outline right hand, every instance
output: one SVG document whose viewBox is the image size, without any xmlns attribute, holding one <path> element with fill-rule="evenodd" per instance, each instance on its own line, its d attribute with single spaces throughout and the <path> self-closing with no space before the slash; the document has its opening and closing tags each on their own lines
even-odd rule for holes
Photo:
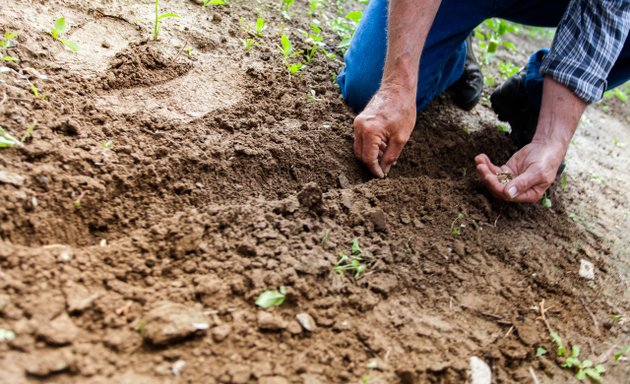
<svg viewBox="0 0 630 384">
<path fill-rule="evenodd" d="M 416 106 L 415 93 L 398 86 L 382 86 L 360 114 L 354 119 L 354 129 L 355 135 L 354 148 L 355 156 L 365 164 L 375 177 L 383 178 L 388 174 L 391 167 L 398 159 L 414 128 L 416 119 Z"/>
</svg>

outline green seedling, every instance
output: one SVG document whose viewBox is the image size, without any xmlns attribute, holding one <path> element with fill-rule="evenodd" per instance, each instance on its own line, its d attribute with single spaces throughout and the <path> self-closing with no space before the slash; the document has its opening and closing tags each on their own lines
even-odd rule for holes
<svg viewBox="0 0 630 384">
<path fill-rule="evenodd" d="M 320 245 L 323 246 L 326 244 L 329 239 L 329 232 L 330 231 L 326 230 L 323 235 L 320 242 Z"/>
<path fill-rule="evenodd" d="M 226 2 L 223 0 L 203 0 L 203 6 L 205 7 L 213 5 L 226 5 Z"/>
<path fill-rule="evenodd" d="M 63 38 L 62 35 L 66 32 L 68 27 L 64 15 L 56 20 L 53 27 L 50 32 L 51 36 L 56 40 L 60 41 L 64 47 L 71 51 L 75 53 L 77 52 L 79 48 L 76 42 L 68 39 Z"/>
<path fill-rule="evenodd" d="M 281 9 L 280 7 L 282 17 L 286 19 L 290 19 L 290 15 L 289 12 L 295 1 L 296 0 L 282 0 L 281 7 Z"/>
<path fill-rule="evenodd" d="M 605 368 L 601 365 L 594 366 L 593 362 L 588 359 L 582 361 L 579 359 L 580 351 L 580 347 L 574 345 L 571 351 L 571 355 L 567 357 L 566 362 L 561 366 L 564 368 L 568 368 L 576 370 L 576 378 L 581 381 L 588 378 L 597 382 L 602 382 L 602 374 L 605 373 Z"/>
<path fill-rule="evenodd" d="M 309 7 L 307 11 L 307 14 L 310 16 L 314 15 L 314 14 L 321 6 L 325 4 L 325 0 L 311 0 L 309 3 Z"/>
<path fill-rule="evenodd" d="M 243 39 L 241 40 L 243 44 L 245 51 L 249 51 L 255 44 L 255 43 L 254 39 L 248 38 L 247 39 Z"/>
<path fill-rule="evenodd" d="M 153 40 L 156 41 L 158 40 L 160 28 L 160 23 L 163 19 L 170 18 L 180 18 L 179 14 L 173 13 L 168 13 L 160 14 L 159 5 L 159 0 L 155 0 L 155 18 L 153 32 Z"/>
<path fill-rule="evenodd" d="M 503 79 L 507 79 L 516 74 L 519 72 L 520 68 L 509 61 L 505 62 L 504 62 L 500 60 L 498 61 L 499 71 Z"/>
<path fill-rule="evenodd" d="M 367 268 L 363 263 L 363 253 L 360 247 L 358 242 L 358 238 L 354 238 L 351 247 L 351 251 L 350 255 L 346 255 L 343 251 L 339 253 L 339 259 L 334 268 L 335 272 L 343 277 L 346 271 L 350 271 L 354 272 L 355 279 L 359 279 L 363 274 Z"/>
<path fill-rule="evenodd" d="M 258 306 L 265 309 L 275 306 L 279 306 L 285 302 L 286 296 L 286 290 L 284 286 L 280 286 L 278 290 L 271 290 L 263 292 L 257 299 L 255 303 Z"/>
<path fill-rule="evenodd" d="M 25 143 L 31 136 L 37 125 L 38 124 L 34 122 L 29 125 L 24 133 L 21 138 L 21 142 Z"/>
<path fill-rule="evenodd" d="M 497 129 L 499 132 L 508 134 L 511 133 L 511 129 L 509 125 L 505 124 L 499 124 L 497 127 Z"/>
<path fill-rule="evenodd" d="M 451 224 L 451 234 L 454 236 L 460 236 L 462 232 L 462 228 L 464 228 L 466 224 L 462 223 L 458 224 L 458 221 L 463 221 L 465 217 L 465 215 L 464 214 L 460 212 Z"/>
<path fill-rule="evenodd" d="M 552 200 L 548 197 L 546 193 L 545 193 L 540 201 L 540 203 L 543 207 L 548 208 L 552 208 L 553 205 Z"/>
<path fill-rule="evenodd" d="M 21 142 L 17 139 L 8 133 L 4 128 L 0 127 L 0 148 L 11 148 L 16 146 L 20 147 L 23 146 Z"/>
<path fill-rule="evenodd" d="M 362 13 L 358 11 L 354 11 L 347 13 L 345 17 L 337 17 L 330 22 L 329 25 L 333 31 L 337 34 L 340 39 L 340 43 L 337 46 L 338 49 L 342 51 L 342 53 L 346 51 L 350 44 L 351 39 L 362 16 Z"/>
<path fill-rule="evenodd" d="M 289 71 L 289 74 L 292 76 L 297 74 L 303 68 L 303 64 L 301 63 L 297 63 L 291 64 L 287 62 L 286 64 Z"/>
<path fill-rule="evenodd" d="M 543 347 L 538 347 L 536 350 L 536 357 L 540 357 L 546 354 L 547 354 L 547 350 Z"/>
<path fill-rule="evenodd" d="M 0 53 L 0 57 L 2 57 L 2 61 L 8 62 L 9 61 L 17 61 L 17 58 L 8 54 L 8 49 L 14 46 L 14 40 L 19 34 L 16 32 L 5 31 L 4 37 L 0 39 L 0 46 L 1 50 Z"/>
<path fill-rule="evenodd" d="M 288 59 L 299 54 L 299 52 L 295 52 L 293 48 L 293 46 L 290 40 L 287 35 L 283 34 L 281 36 L 281 50 L 282 54 L 285 59 Z"/>
<path fill-rule="evenodd" d="M 630 345 L 625 345 L 627 346 L 622 347 L 619 351 L 614 354 L 613 361 L 616 363 L 618 363 L 621 358 L 628 352 L 630 351 Z"/>
<path fill-rule="evenodd" d="M 562 189 L 565 193 L 566 192 L 568 183 L 567 178 L 567 173 L 565 172 L 563 172 L 561 176 L 561 183 Z"/>
<path fill-rule="evenodd" d="M 567 352 L 566 348 L 563 343 L 561 338 L 558 333 L 554 332 L 551 332 L 550 335 L 557 347 L 556 355 L 559 357 L 563 357 L 566 356 Z"/>
<path fill-rule="evenodd" d="M 569 212 L 568 215 L 569 219 L 570 219 L 576 222 L 584 222 L 586 218 L 578 214 L 571 212 Z"/>
<path fill-rule="evenodd" d="M 311 63 L 314 59 L 317 53 L 320 49 L 324 50 L 323 36 L 321 34 L 322 30 L 313 22 L 311 25 L 311 32 L 307 33 L 306 43 L 311 45 L 310 49 L 306 51 L 305 59 L 307 63 Z"/>
<path fill-rule="evenodd" d="M 263 18 L 257 18 L 256 22 L 254 26 L 254 30 L 253 32 L 249 31 L 250 28 L 248 27 L 248 32 L 258 37 L 262 37 L 264 36 L 264 32 L 267 28 L 268 26 L 266 22 Z"/>
<path fill-rule="evenodd" d="M 515 50 L 516 48 L 514 44 L 509 41 L 504 39 L 506 35 L 511 33 L 516 34 L 520 33 L 520 28 L 515 24 L 501 19 L 493 18 L 487 20 L 475 29 L 475 36 L 479 42 L 479 47 L 483 53 L 483 60 L 487 65 L 500 47 L 504 47 L 510 50 Z"/>
<path fill-rule="evenodd" d="M 10 341 L 15 339 L 16 335 L 14 332 L 3 328 L 0 328 L 0 342 Z"/>
</svg>

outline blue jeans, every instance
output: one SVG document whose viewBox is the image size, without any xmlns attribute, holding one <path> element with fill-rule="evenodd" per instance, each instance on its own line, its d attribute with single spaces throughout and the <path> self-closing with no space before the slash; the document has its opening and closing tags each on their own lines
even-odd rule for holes
<svg viewBox="0 0 630 384">
<path fill-rule="evenodd" d="M 417 110 L 423 109 L 438 95 L 460 78 L 463 72 L 467 47 L 465 40 L 474 28 L 488 18 L 497 17 L 524 24 L 545 27 L 556 27 L 560 20 L 570 0 L 506 0 L 502 1 L 490 0 L 443 0 L 427 38 L 420 62 L 417 101 Z M 386 53 L 388 0 L 371 0 L 365 11 L 345 56 L 345 66 L 337 78 L 342 94 L 349 106 L 356 112 L 362 111 L 380 86 Z M 539 68 L 545 50 L 533 54 L 530 60 L 525 84 L 526 92 L 533 105 L 540 105 L 542 94 L 542 77 L 535 68 Z M 609 89 L 622 84 L 630 78 L 630 43 L 628 38 L 620 55 L 609 75 L 608 82 Z"/>
</svg>

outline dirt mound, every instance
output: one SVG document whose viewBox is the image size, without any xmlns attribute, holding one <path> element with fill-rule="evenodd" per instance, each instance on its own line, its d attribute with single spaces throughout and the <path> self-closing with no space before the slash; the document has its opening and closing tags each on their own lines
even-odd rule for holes
<svg viewBox="0 0 630 384">
<path fill-rule="evenodd" d="M 553 357 L 535 357 L 537 346 L 553 350 L 548 327 L 583 347 L 584 356 L 602 356 L 628 334 L 628 322 L 611 320 L 610 313 L 622 316 L 628 304 L 605 289 L 620 286 L 606 259 L 610 251 L 567 219 L 558 190 L 552 191 L 555 208 L 501 203 L 488 195 L 475 175 L 472 157 L 483 151 L 499 162 L 513 150 L 508 140 L 489 123 L 474 130 L 446 98 L 438 98 L 420 117 L 408 147 L 387 180 L 373 180 L 352 156 L 352 116 L 340 98 L 332 77 L 342 65 L 321 55 L 298 76 L 291 77 L 275 48 L 276 34 L 259 39 L 260 47 L 244 52 L 241 39 L 248 38 L 238 17 L 253 14 L 252 4 L 234 4 L 227 8 L 212 8 L 213 16 L 198 16 L 213 35 L 229 30 L 223 46 L 203 43 L 203 49 L 195 50 L 199 25 L 193 23 L 163 28 L 164 42 L 120 43 L 109 55 L 103 89 L 89 76 L 59 67 L 55 60 L 25 61 L 15 64 L 16 71 L 46 73 L 46 79 L 31 76 L 49 97 L 33 100 L 18 77 L 5 77 L 10 97 L 0 108 L 0 124 L 17 136 L 28 122 L 38 122 L 25 147 L 2 151 L 0 171 L 23 177 L 19 183 L 0 182 L 4 203 L 0 207 L 0 327 L 15 332 L 15 339 L 0 343 L 1 367 L 7 367 L 0 381 L 102 382 L 313 383 L 370 381 L 374 383 L 465 382 L 473 355 L 489 364 L 497 382 L 531 382 L 530 366 L 553 382 L 567 381 L 573 374 L 559 368 Z M 359 280 L 349 271 L 343 277 L 334 271 L 340 252 L 349 253 L 354 238 L 362 249 L 365 271 Z M 253 304 L 261 292 L 286 287 L 286 301 L 279 307 L 264 311 Z M 163 46 L 188 33 L 194 36 L 191 56 Z M 595 262 L 596 278 L 594 286 L 577 275 L 581 258 Z M 178 13 L 210 12 L 189 1 L 172 2 Z M 275 10 L 261 10 L 270 24 L 283 22 Z M 20 44 L 21 49 L 40 42 L 32 31 Z M 75 4 L 72 9 L 87 20 L 91 12 Z M 309 24 L 296 16 L 291 26 Z M 21 0 L 11 7 L 31 7 Z M 303 42 L 292 34 L 296 47 Z"/>
</svg>

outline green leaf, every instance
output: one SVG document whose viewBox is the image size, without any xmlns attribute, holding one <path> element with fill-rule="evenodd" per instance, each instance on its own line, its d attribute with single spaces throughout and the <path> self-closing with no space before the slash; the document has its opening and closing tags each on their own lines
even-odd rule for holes
<svg viewBox="0 0 630 384">
<path fill-rule="evenodd" d="M 204 0 L 203 3 L 204 6 L 215 5 L 226 5 L 225 1 L 223 0 Z"/>
<path fill-rule="evenodd" d="M 630 344 L 629 344 L 620 349 L 619 351 L 615 353 L 613 359 L 616 364 L 621 358 L 624 355 L 629 351 L 630 351 Z"/>
<path fill-rule="evenodd" d="M 67 27 L 65 17 L 63 16 L 61 17 L 55 21 L 54 26 L 52 33 L 53 33 L 53 37 L 56 38 L 60 35 L 61 35 L 65 32 Z"/>
<path fill-rule="evenodd" d="M 158 20 L 159 21 L 160 21 L 166 18 L 181 18 L 181 16 L 175 13 L 167 13 L 159 15 Z"/>
<path fill-rule="evenodd" d="M 566 355 L 567 352 L 566 349 L 563 345 L 562 341 L 559 335 L 555 332 L 551 332 L 550 335 L 556 344 L 558 349 L 556 354 L 559 357 L 567 356 Z"/>
<path fill-rule="evenodd" d="M 5 55 L 7 56 L 2 57 L 2 61 L 8 62 L 9 61 L 13 62 L 18 60 L 17 58 L 9 55 Z"/>
<path fill-rule="evenodd" d="M 363 14 L 359 11 L 350 11 L 346 16 L 346 18 L 355 22 L 356 23 L 358 23 L 361 19 Z"/>
<path fill-rule="evenodd" d="M 516 50 L 516 46 L 512 43 L 508 41 L 504 41 L 502 44 L 506 47 L 511 50 Z"/>
<path fill-rule="evenodd" d="M 0 148 L 10 148 L 16 146 L 20 146 L 21 142 L 7 132 L 1 127 L 0 128 Z"/>
<path fill-rule="evenodd" d="M 271 290 L 263 292 L 256 300 L 256 305 L 266 309 L 275 306 L 279 306 L 285 301 L 286 297 L 286 292 L 284 287 L 280 287 L 280 291 Z"/>
<path fill-rule="evenodd" d="M 495 40 L 490 40 L 487 47 L 487 53 L 495 53 L 498 47 L 498 42 Z"/>
<path fill-rule="evenodd" d="M 290 41 L 288 37 L 284 34 L 281 37 L 281 42 L 283 54 L 285 58 L 290 56 L 292 51 L 292 46 Z"/>
<path fill-rule="evenodd" d="M 362 255 L 362 250 L 359 245 L 359 240 L 358 238 L 354 238 L 351 247 L 351 252 L 353 256 L 357 256 L 361 257 Z"/>
<path fill-rule="evenodd" d="M 67 39 L 59 38 L 59 39 L 67 49 L 75 53 L 78 51 L 79 47 L 77 43 L 71 40 Z"/>
<path fill-rule="evenodd" d="M 547 350 L 543 347 L 538 347 L 536 351 L 536 357 L 540 357 L 546 354 L 547 354 Z"/>
</svg>

